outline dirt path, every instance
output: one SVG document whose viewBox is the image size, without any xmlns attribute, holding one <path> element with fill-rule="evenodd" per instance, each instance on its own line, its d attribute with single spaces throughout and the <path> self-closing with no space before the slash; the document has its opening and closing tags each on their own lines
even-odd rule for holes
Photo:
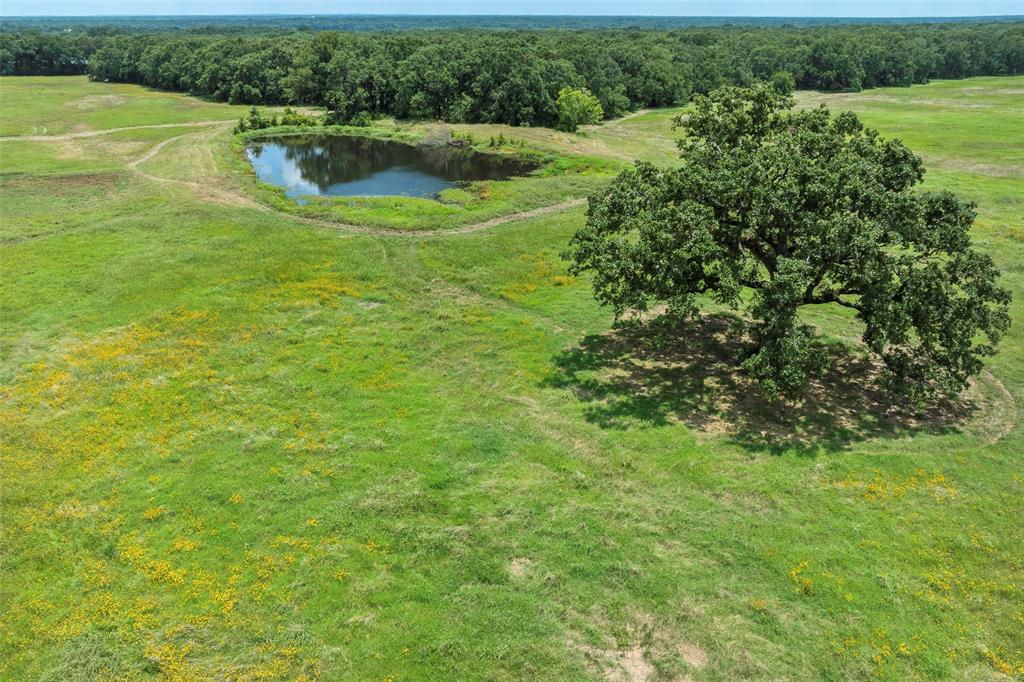
<svg viewBox="0 0 1024 682">
<path fill-rule="evenodd" d="M 512 222 L 531 219 L 584 205 L 587 200 L 583 197 L 521 212 L 495 217 L 478 223 L 456 227 L 419 230 L 403 230 L 392 228 L 342 223 L 300 216 L 277 210 L 256 201 L 240 191 L 197 182 L 175 179 L 154 175 L 140 168 L 142 164 L 155 158 L 167 145 L 185 138 L 193 138 L 202 142 L 217 130 L 198 133 L 188 133 L 163 140 L 154 145 L 143 155 L 127 164 L 128 169 L 145 178 L 160 183 L 187 187 L 199 198 L 224 205 L 251 209 L 309 225 L 350 233 L 375 236 L 416 238 L 471 234 Z M 199 125 L 212 127 L 223 122 L 207 122 Z M 153 127 L 176 127 L 172 126 L 148 126 Z"/>
<path fill-rule="evenodd" d="M 127 131 L 149 129 L 160 129 L 186 127 L 201 127 L 233 124 L 235 120 L 209 120 L 192 122 L 163 124 L 156 124 L 131 126 L 52 135 L 1 136 L 0 141 L 61 141 L 74 139 L 95 137 Z"/>
</svg>

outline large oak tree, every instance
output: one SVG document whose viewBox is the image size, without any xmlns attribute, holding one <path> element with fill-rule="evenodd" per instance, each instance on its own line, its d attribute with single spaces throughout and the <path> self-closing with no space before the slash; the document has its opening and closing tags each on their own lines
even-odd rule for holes
<svg viewBox="0 0 1024 682">
<path fill-rule="evenodd" d="M 643 162 L 621 174 L 607 191 L 591 198 L 586 225 L 573 236 L 567 253 L 573 273 L 592 272 L 595 297 L 620 315 L 629 310 L 645 310 L 656 301 L 666 303 L 671 314 L 689 315 L 708 299 L 734 307 L 744 306 L 756 323 L 754 340 L 741 365 L 771 394 L 797 396 L 810 376 L 822 370 L 825 360 L 812 327 L 801 321 L 800 308 L 813 304 L 850 308 L 863 323 L 863 344 L 884 363 L 887 387 L 916 399 L 961 391 L 1009 326 L 1009 293 L 997 285 L 998 273 L 990 257 L 973 249 L 969 233 L 975 218 L 974 206 L 948 192 L 924 192 L 915 188 L 923 178 L 923 162 L 898 140 L 885 140 L 847 111 L 834 116 L 825 108 L 795 110 L 792 98 L 765 83 L 746 89 L 729 87 L 695 98 L 691 112 L 675 122 L 682 132 L 682 167 L 664 169 Z"/>
</svg>

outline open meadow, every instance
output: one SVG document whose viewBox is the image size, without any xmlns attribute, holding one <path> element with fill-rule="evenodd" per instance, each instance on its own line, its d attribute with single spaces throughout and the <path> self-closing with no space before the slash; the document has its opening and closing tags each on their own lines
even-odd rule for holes
<svg viewBox="0 0 1024 682">
<path fill-rule="evenodd" d="M 636 157 L 668 165 L 676 157 L 670 110 L 654 110 L 571 133 L 496 125 L 451 125 L 482 149 L 496 136 L 547 161 L 535 176 L 453 190 L 444 203 L 424 199 L 351 201 L 296 207 L 248 174 L 231 126 L 248 108 L 77 77 L 4 77 L 0 104 L 0 680 L 471 680 L 1000 679 L 1024 677 L 1024 77 L 978 78 L 848 94 L 797 93 L 800 104 L 853 110 L 885 136 L 899 137 L 926 160 L 926 188 L 948 188 L 977 202 L 976 245 L 994 258 L 1013 297 L 1011 330 L 961 402 L 925 414 L 881 409 L 855 349 L 837 350 L 833 369 L 802 404 L 775 408 L 731 368 L 738 321 L 722 312 L 693 322 L 682 343 L 666 341 L 655 322 L 610 333 L 611 313 L 594 302 L 588 280 L 569 276 L 560 254 L 585 217 L 584 198 Z M 853 342 L 860 330 L 849 310 L 817 305 L 807 317 L 833 342 Z M 365 133 L 417 139 L 431 135 L 433 126 L 380 121 Z"/>
</svg>

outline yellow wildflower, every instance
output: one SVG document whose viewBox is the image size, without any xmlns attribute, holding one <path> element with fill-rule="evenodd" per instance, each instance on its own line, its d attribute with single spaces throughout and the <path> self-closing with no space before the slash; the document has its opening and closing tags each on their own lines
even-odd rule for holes
<svg viewBox="0 0 1024 682">
<path fill-rule="evenodd" d="M 147 509 L 143 512 L 143 518 L 146 520 L 154 520 L 160 517 L 165 514 L 167 510 L 164 507 L 160 506 Z"/>
</svg>

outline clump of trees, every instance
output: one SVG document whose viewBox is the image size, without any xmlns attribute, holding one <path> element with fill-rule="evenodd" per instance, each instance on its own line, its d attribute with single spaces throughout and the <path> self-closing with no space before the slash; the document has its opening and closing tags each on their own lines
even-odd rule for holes
<svg viewBox="0 0 1024 682">
<path fill-rule="evenodd" d="M 916 190 L 924 175 L 923 162 L 898 140 L 885 140 L 847 111 L 834 116 L 825 108 L 797 112 L 792 97 L 763 82 L 750 89 L 727 87 L 696 98 L 690 116 L 679 119 L 683 166 L 666 170 L 642 162 L 618 177 L 607 191 L 591 198 L 586 225 L 573 236 L 567 255 L 571 274 L 592 273 L 595 298 L 613 308 L 617 317 L 630 310 L 645 310 L 654 302 L 666 303 L 670 315 L 692 315 L 708 300 L 735 308 L 743 306 L 755 321 L 755 340 L 739 363 L 771 395 L 798 396 L 810 377 L 824 370 L 825 356 L 811 326 L 800 320 L 801 307 L 832 304 L 852 310 L 863 324 L 863 343 L 884 365 L 887 388 L 915 400 L 960 392 L 994 349 L 1009 325 L 1009 293 L 997 285 L 998 273 L 990 257 L 973 249 L 969 232 L 975 218 L 974 205 L 949 193 Z"/>
<path fill-rule="evenodd" d="M 446 30 L 364 33 L 324 31 L 268 32 L 264 29 L 222 29 L 134 32 L 123 27 L 79 33 L 0 32 L 0 74 L 88 73 L 94 80 L 135 83 L 243 104 L 300 104 L 326 107 L 338 123 L 379 116 L 553 126 L 560 122 L 559 92 L 567 88 L 588 90 L 597 99 L 605 117 L 616 117 L 636 108 L 672 105 L 725 85 L 747 86 L 758 80 L 791 80 L 793 87 L 833 90 L 908 85 L 938 78 L 1024 73 L 1024 22 L 825 26 L 720 26 L 657 30 Z"/>
<path fill-rule="evenodd" d="M 285 126 L 306 127 L 323 125 L 325 121 L 322 117 L 309 115 L 294 111 L 291 107 L 285 107 L 282 114 L 265 116 L 259 111 L 257 107 L 253 106 L 246 117 L 241 117 L 238 124 L 234 129 L 234 133 L 239 133 L 254 130 Z"/>
<path fill-rule="evenodd" d="M 558 116 L 558 128 L 570 132 L 576 132 L 580 125 L 590 125 L 598 123 L 603 119 L 604 113 L 599 100 L 588 89 L 567 87 L 560 90 L 557 98 Z"/>
</svg>

